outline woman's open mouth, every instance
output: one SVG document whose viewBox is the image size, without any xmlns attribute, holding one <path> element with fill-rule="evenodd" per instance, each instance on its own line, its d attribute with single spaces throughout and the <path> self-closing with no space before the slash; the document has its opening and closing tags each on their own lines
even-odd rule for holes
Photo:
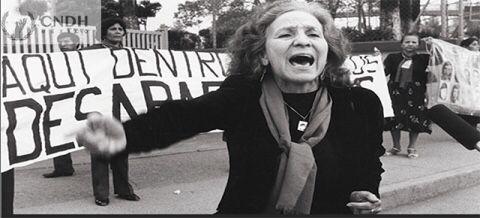
<svg viewBox="0 0 480 218">
<path fill-rule="evenodd" d="M 302 54 L 300 55 L 295 55 L 289 58 L 289 62 L 294 66 L 311 66 L 314 62 L 315 60 L 313 56 L 312 55 Z"/>
</svg>

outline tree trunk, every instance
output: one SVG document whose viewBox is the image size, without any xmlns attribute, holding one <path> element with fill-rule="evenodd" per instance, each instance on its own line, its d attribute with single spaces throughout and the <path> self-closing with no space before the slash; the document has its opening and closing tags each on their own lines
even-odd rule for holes
<svg viewBox="0 0 480 218">
<path fill-rule="evenodd" d="M 464 26 L 465 28 L 464 19 L 464 7 L 463 0 L 460 0 L 458 5 L 459 7 L 459 22 L 458 37 L 458 41 L 462 40 L 464 37 Z"/>
<path fill-rule="evenodd" d="M 447 37 L 447 25 L 448 27 L 447 18 L 447 0 L 441 0 L 441 31 L 440 36 L 442 39 L 446 39 Z"/>
<path fill-rule="evenodd" d="M 217 47 L 217 38 L 216 21 L 216 12 L 213 12 L 212 25 L 212 32 L 213 48 L 216 49 Z"/>
<path fill-rule="evenodd" d="M 400 40 L 402 36 L 401 31 L 399 3 L 398 0 L 381 0 L 380 3 L 380 29 L 384 31 L 391 31 L 395 40 Z"/>
<path fill-rule="evenodd" d="M 401 28 L 401 29 L 404 34 L 409 32 L 414 29 L 412 25 L 415 20 L 419 14 L 420 12 L 420 0 L 403 0 L 399 6 L 400 10 Z"/>
<path fill-rule="evenodd" d="M 369 0 L 368 3 L 368 28 L 371 29 L 372 29 L 371 24 L 372 11 L 373 5 L 371 0 Z"/>
<path fill-rule="evenodd" d="M 363 7 L 363 0 L 357 0 L 357 6 L 356 4 L 357 12 L 357 20 L 358 18 L 357 26 L 358 30 L 362 33 L 364 33 L 364 24 Z"/>
</svg>

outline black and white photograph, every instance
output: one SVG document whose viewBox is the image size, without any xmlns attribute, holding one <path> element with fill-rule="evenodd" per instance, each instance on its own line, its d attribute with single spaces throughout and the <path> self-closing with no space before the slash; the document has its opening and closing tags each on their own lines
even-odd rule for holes
<svg viewBox="0 0 480 218">
<path fill-rule="evenodd" d="M 1 217 L 105 217 L 114 216 L 137 217 L 193 215 L 246 216 L 380 217 L 385 216 L 451 216 L 480 215 L 480 83 L 475 79 L 480 77 L 480 0 L 1 0 L 0 142 L 2 184 Z"/>
</svg>

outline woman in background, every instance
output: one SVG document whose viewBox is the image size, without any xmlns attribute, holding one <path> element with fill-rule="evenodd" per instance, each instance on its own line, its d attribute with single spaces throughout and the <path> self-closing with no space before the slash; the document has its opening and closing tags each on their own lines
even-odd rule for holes
<svg viewBox="0 0 480 218">
<path fill-rule="evenodd" d="M 123 153 L 118 155 L 107 157 L 103 155 L 99 155 L 91 154 L 91 162 L 92 182 L 95 200 L 95 203 L 100 206 L 107 206 L 109 203 L 109 172 L 108 167 L 110 166 L 113 175 L 114 193 L 117 194 L 117 198 L 132 201 L 136 201 L 140 200 L 140 197 L 134 193 L 133 187 L 128 183 L 128 154 Z M 124 36 L 126 35 L 126 25 L 122 19 L 118 18 L 109 18 L 101 21 L 101 44 L 96 44 L 84 49 L 96 49 L 105 48 L 118 49 L 123 47 L 122 41 Z"/>
</svg>

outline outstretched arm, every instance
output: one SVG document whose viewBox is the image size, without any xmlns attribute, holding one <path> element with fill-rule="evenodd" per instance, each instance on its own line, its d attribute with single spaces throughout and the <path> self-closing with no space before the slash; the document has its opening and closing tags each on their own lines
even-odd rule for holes
<svg viewBox="0 0 480 218">
<path fill-rule="evenodd" d="M 236 119 L 240 118 L 236 115 L 242 106 L 250 86 L 249 81 L 241 78 L 228 77 L 217 91 L 212 92 L 191 100 L 184 100 L 168 101 L 154 109 L 122 124 L 116 120 L 102 116 L 98 117 L 94 116 L 88 119 L 88 127 L 80 132 L 76 138 L 79 143 L 83 144 L 93 152 L 97 152 L 106 155 L 110 155 L 118 152 L 124 150 L 129 153 L 150 151 L 155 149 L 164 148 L 174 143 L 192 136 L 201 132 L 205 132 L 217 129 L 226 129 Z"/>
</svg>

